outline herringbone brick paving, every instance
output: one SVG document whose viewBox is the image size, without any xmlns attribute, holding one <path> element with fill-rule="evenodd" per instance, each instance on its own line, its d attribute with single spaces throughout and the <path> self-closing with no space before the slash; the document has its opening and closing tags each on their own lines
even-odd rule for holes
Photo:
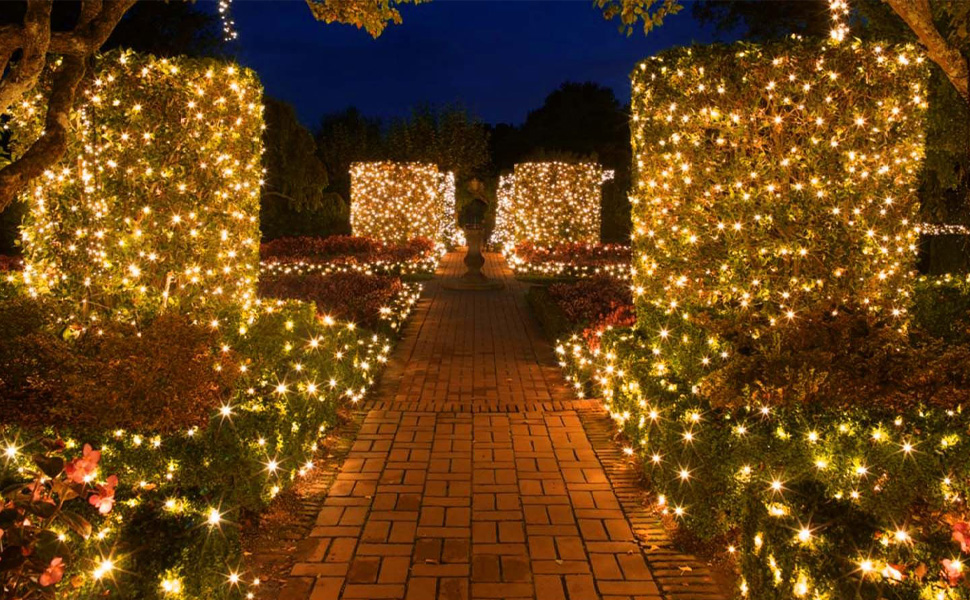
<svg viewBox="0 0 970 600">
<path fill-rule="evenodd" d="M 522 285 L 514 280 L 498 255 L 488 255 L 487 274 L 504 280 L 508 289 L 496 292 L 452 292 L 440 288 L 440 279 L 463 272 L 459 254 L 448 255 L 387 370 L 341 470 L 331 486 L 281 596 L 280 600 L 395 599 L 420 600 L 516 599 L 553 600 L 717 598 L 717 589 L 700 564 L 671 551 L 658 521 L 641 508 L 635 474 L 608 438 L 609 427 L 596 401 L 570 399 L 552 355 L 526 311 Z M 657 577 L 647 559 L 654 553 L 662 567 L 678 562 L 694 566 Z M 595 449 L 583 425 L 598 420 Z"/>
</svg>

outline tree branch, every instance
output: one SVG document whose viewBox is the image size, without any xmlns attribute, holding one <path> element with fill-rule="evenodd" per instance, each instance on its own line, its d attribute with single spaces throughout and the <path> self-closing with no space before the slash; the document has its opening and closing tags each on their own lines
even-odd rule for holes
<svg viewBox="0 0 970 600">
<path fill-rule="evenodd" d="M 89 0 L 82 7 L 82 17 L 74 30 L 69 32 L 56 32 L 51 35 L 50 46 L 50 51 L 57 54 L 84 55 L 89 55 L 95 52 L 103 45 L 122 17 L 134 4 L 136 0 L 108 0 L 102 5 L 100 0 L 94 1 Z M 94 17 L 84 15 L 84 9 L 92 10 L 90 6 L 96 4 L 100 9 Z"/>
<path fill-rule="evenodd" d="M 46 57 L 51 39 L 50 22 L 53 0 L 28 0 L 22 33 L 18 45 L 22 50 L 22 56 L 10 70 L 0 81 L 0 105 L 5 109 L 18 100 L 35 85 L 46 64 Z M 10 50 L 15 50 L 17 45 Z"/>
<path fill-rule="evenodd" d="M 929 0 L 885 0 L 896 13 L 916 35 L 920 43 L 925 47 L 928 57 L 942 69 L 944 73 L 965 101 L 970 102 L 970 65 L 957 47 L 950 45 L 935 26 Z"/>
<path fill-rule="evenodd" d="M 48 61 L 48 54 L 62 54 L 62 63 L 54 75 L 42 135 L 32 143 L 24 154 L 0 170 L 0 211 L 4 210 L 28 184 L 31 179 L 38 176 L 61 158 L 66 150 L 70 126 L 70 117 L 79 84 L 85 75 L 87 61 L 104 43 L 122 17 L 137 0 L 82 0 L 77 24 L 71 32 L 51 32 L 51 12 L 53 0 L 27 0 L 27 10 L 22 27 L 8 26 L 0 28 L 0 74 L 17 48 L 22 49 L 22 56 L 0 81 L 0 111 L 19 100 L 36 85 Z"/>
<path fill-rule="evenodd" d="M 46 115 L 44 132 L 21 157 L 0 170 L 0 211 L 5 209 L 30 180 L 42 174 L 50 165 L 61 157 L 66 150 L 69 132 L 70 116 L 78 86 L 86 73 L 86 57 L 78 56 L 66 56 L 54 77 Z"/>
</svg>

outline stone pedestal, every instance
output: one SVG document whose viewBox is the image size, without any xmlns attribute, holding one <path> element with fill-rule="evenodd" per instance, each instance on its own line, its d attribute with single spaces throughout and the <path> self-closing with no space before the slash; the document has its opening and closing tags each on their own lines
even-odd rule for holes
<svg viewBox="0 0 970 600">
<path fill-rule="evenodd" d="M 467 270 L 465 274 L 459 278 L 449 280 L 444 283 L 445 289 L 467 291 L 495 290 L 504 288 L 504 282 L 488 279 L 481 270 L 485 263 L 485 257 L 481 254 L 484 231 L 481 227 L 466 227 L 464 229 L 467 245 L 467 251 L 464 261 Z"/>
</svg>

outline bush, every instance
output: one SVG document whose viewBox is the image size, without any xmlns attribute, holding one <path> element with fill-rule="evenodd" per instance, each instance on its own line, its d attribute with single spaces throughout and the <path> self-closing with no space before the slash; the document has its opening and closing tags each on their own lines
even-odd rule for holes
<svg viewBox="0 0 970 600">
<path fill-rule="evenodd" d="M 568 279 L 592 277 L 610 277 L 627 280 L 630 276 L 631 250 L 627 245 L 609 244 L 564 243 L 542 248 L 530 242 L 524 242 L 515 246 L 506 256 L 513 270 L 519 277 L 547 279 Z"/>
<path fill-rule="evenodd" d="M 495 239 L 505 244 L 527 241 L 540 245 L 553 245 L 561 243 L 597 243 L 600 237 L 601 207 L 601 184 L 613 176 L 612 171 L 605 171 L 596 163 L 549 161 L 516 164 L 512 177 L 504 177 L 499 188 L 499 201 L 496 217 Z"/>
<path fill-rule="evenodd" d="M 228 398 L 238 370 L 232 367 L 235 357 L 229 352 L 218 352 L 215 331 L 192 323 L 186 316 L 167 312 L 140 329 L 118 323 L 108 323 L 79 334 L 68 328 L 59 336 L 45 331 L 45 319 L 31 302 L 24 301 L 0 305 L 0 323 L 15 322 L 17 331 L 6 325 L 0 345 L 0 410 L 13 422 L 23 425 L 66 427 L 87 431 L 95 429 L 133 429 L 147 433 L 168 434 L 205 426 L 211 413 Z M 77 335 L 77 340 L 65 339 Z"/>
<path fill-rule="evenodd" d="M 660 361 L 695 385 L 720 362 L 719 355 L 736 356 L 739 352 L 717 336 L 719 328 L 746 332 L 749 347 L 772 337 L 772 330 L 808 313 L 851 310 L 896 327 L 903 325 L 912 292 L 917 243 L 917 189 L 924 150 L 927 62 L 913 47 L 791 40 L 761 45 L 743 44 L 671 49 L 641 63 L 633 74 L 633 137 L 636 178 L 633 197 L 633 243 L 639 326 L 661 353 Z"/>
<path fill-rule="evenodd" d="M 314 303 L 320 315 L 358 323 L 370 327 L 375 327 L 383 311 L 390 307 L 395 297 L 404 290 L 399 277 L 380 275 L 369 275 L 351 272 L 339 272 L 323 275 L 285 274 L 262 278 L 259 288 L 261 297 L 301 300 Z"/>
<path fill-rule="evenodd" d="M 591 343 L 595 345 L 604 331 L 616 327 L 627 327 L 634 323 L 634 315 L 631 294 L 627 285 L 608 276 L 568 283 L 558 283 L 546 287 L 532 286 L 527 295 L 527 299 L 548 338 L 553 341 L 565 338 L 570 334 L 578 332 Z"/>
<path fill-rule="evenodd" d="M 216 59 L 160 58 L 115 50 L 98 58 L 90 76 L 79 86 L 77 107 L 72 113 L 68 148 L 63 160 L 36 181 L 28 200 L 29 210 L 22 226 L 25 256 L 32 287 L 71 301 L 74 315 L 97 314 L 103 319 L 153 316 L 176 305 L 183 310 L 212 312 L 253 301 L 258 270 L 259 208 L 263 119 L 260 84 L 252 71 Z M 43 85 L 31 101 L 17 105 L 12 125 L 21 144 L 41 132 L 46 90 Z"/>
<path fill-rule="evenodd" d="M 165 314 L 140 328 L 141 337 L 125 324 L 102 324 L 103 334 L 93 327 L 75 336 L 75 329 L 50 329 L 50 312 L 43 302 L 24 306 L 0 305 L 10 312 L 0 315 L 0 357 L 14 366 L 0 365 L 3 386 L 12 386 L 8 373 L 26 373 L 15 384 L 24 388 L 5 387 L 0 436 L 7 446 L 7 460 L 0 462 L 0 484 L 20 483 L 42 433 L 59 435 L 71 446 L 84 439 L 101 453 L 104 472 L 117 473 L 126 484 L 118 488 L 118 500 L 110 518 L 91 515 L 94 528 L 105 535 L 85 541 L 70 536 L 67 542 L 78 558 L 64 570 L 71 597 L 95 597 L 109 592 L 123 598 L 153 598 L 176 585 L 187 597 L 236 598 L 250 589 L 240 556 L 237 526 L 288 484 L 309 471 L 321 435 L 335 421 L 338 408 L 345 402 L 358 402 L 374 382 L 375 371 L 385 361 L 390 345 L 381 337 L 357 328 L 320 320 L 310 304 L 261 300 L 259 315 L 240 317 L 233 312 L 197 326 L 183 317 Z M 99 579 L 91 575 L 94 569 L 106 556 L 114 557 L 116 572 L 112 578 Z M 228 572 L 241 573 L 238 585 L 229 585 Z"/>
<path fill-rule="evenodd" d="M 327 237 L 285 237 L 270 241 L 261 245 L 261 259 L 265 261 L 292 262 L 302 261 L 365 264 L 418 262 L 426 259 L 435 253 L 434 243 L 426 238 L 415 238 L 399 244 L 386 243 L 371 238 L 350 236 L 331 236 Z"/>
<path fill-rule="evenodd" d="M 445 184 L 446 174 L 440 172 L 435 164 L 416 162 L 385 162 L 360 162 L 351 164 L 351 227 L 354 235 L 369 237 L 388 242 L 405 242 L 416 237 L 423 237 L 444 243 L 448 230 L 444 223 L 454 220 L 454 186 L 452 178 L 450 187 Z M 446 205 L 446 193 L 449 189 L 450 207 Z"/>
<path fill-rule="evenodd" d="M 714 552 L 729 548 L 739 567 L 742 589 L 752 598 L 773 600 L 795 596 L 872 599 L 970 598 L 970 587 L 953 561 L 970 557 L 969 514 L 962 500 L 970 490 L 970 449 L 965 438 L 970 419 L 965 409 L 970 393 L 970 335 L 947 342 L 915 325 L 905 332 L 874 326 L 864 313 L 806 314 L 753 344 L 745 344 L 743 332 L 716 330 L 737 352 L 695 386 L 673 369 L 659 370 L 654 336 L 630 329 L 607 330 L 602 337 L 603 348 L 590 347 L 577 335 L 558 349 L 570 379 L 587 392 L 602 397 L 642 460 L 660 511 L 676 519 L 684 531 Z M 914 303 L 913 323 L 940 323 L 935 299 L 942 293 L 963 306 L 968 298 L 955 292 L 961 285 L 923 283 Z"/>
</svg>

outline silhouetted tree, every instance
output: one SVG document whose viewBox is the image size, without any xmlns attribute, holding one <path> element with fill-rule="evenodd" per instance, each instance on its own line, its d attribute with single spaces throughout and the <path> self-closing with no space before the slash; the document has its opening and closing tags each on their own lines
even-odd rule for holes
<svg viewBox="0 0 970 600">
<path fill-rule="evenodd" d="M 338 195 L 323 192 L 328 184 L 326 169 L 317 156 L 313 135 L 299 123 L 293 107 L 286 103 L 266 97 L 264 144 L 263 162 L 267 172 L 261 199 L 261 227 L 264 240 L 293 235 L 313 235 L 320 236 L 349 232 L 349 214 L 346 205 Z"/>
</svg>

